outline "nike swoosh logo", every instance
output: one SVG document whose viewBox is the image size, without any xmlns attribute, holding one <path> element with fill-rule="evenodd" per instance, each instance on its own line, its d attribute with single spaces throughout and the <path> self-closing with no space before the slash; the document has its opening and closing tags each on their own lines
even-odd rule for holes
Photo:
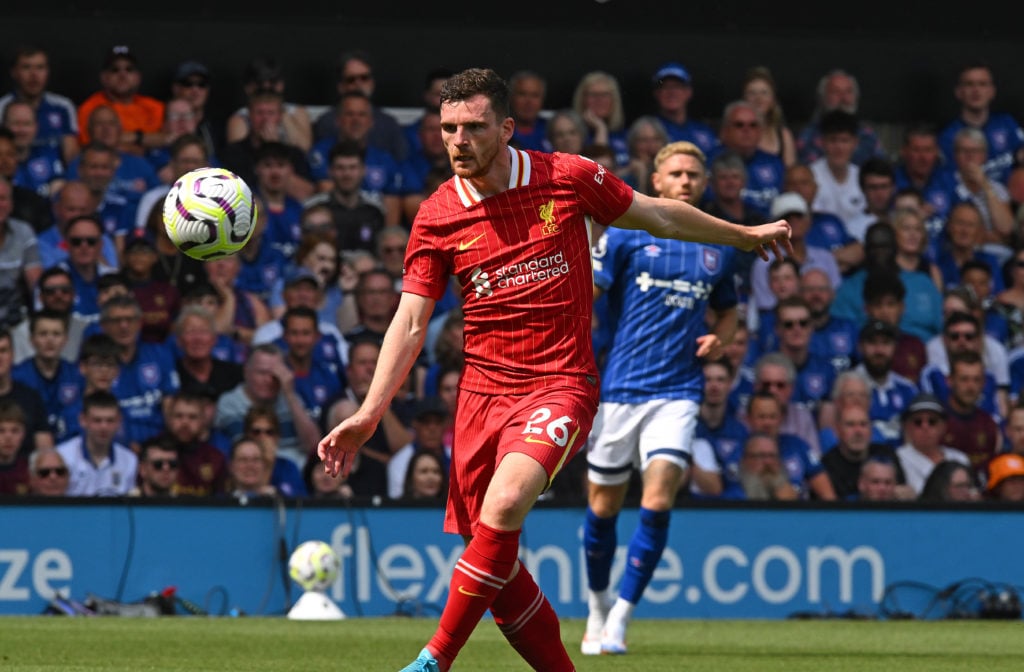
<svg viewBox="0 0 1024 672">
<path fill-rule="evenodd" d="M 533 436 L 528 436 L 525 438 L 525 442 L 530 443 L 543 444 L 554 448 L 554 444 L 550 443 L 550 442 L 534 438 Z"/>
<path fill-rule="evenodd" d="M 461 585 L 459 585 L 458 590 L 459 593 L 467 596 L 474 597 L 484 597 L 484 595 L 475 593 L 467 590 Z"/>
<path fill-rule="evenodd" d="M 476 237 L 469 240 L 460 242 L 458 246 L 458 251 L 463 251 L 467 249 L 486 235 L 487 234 L 481 234 Z"/>
</svg>

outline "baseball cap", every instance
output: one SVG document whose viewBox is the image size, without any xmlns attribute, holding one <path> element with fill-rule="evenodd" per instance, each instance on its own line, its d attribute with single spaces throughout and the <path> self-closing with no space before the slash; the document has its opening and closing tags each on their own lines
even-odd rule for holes
<svg viewBox="0 0 1024 672">
<path fill-rule="evenodd" d="M 868 340 L 878 336 L 883 336 L 895 340 L 898 336 L 896 327 L 889 323 L 879 320 L 872 320 L 865 324 L 861 329 L 859 333 L 859 340 Z"/>
<path fill-rule="evenodd" d="M 944 416 L 946 415 L 946 411 L 940 399 L 935 395 L 928 393 L 918 393 L 912 400 L 906 409 L 903 414 L 903 420 L 919 412 L 929 412 Z"/>
<path fill-rule="evenodd" d="M 689 72 L 684 66 L 677 62 L 667 62 L 660 66 L 653 76 L 652 80 L 653 86 L 659 86 L 666 78 L 675 78 L 687 84 L 691 83 L 691 78 Z"/>
<path fill-rule="evenodd" d="M 154 242 L 148 237 L 143 235 L 131 236 L 126 240 L 124 249 L 126 253 L 133 250 L 143 248 L 154 252 L 156 249 Z"/>
<path fill-rule="evenodd" d="M 122 45 L 114 45 L 106 54 L 104 58 L 103 65 L 104 69 L 110 68 L 118 59 L 127 60 L 137 65 L 138 61 L 134 53 L 128 45 L 120 44 Z"/>
<path fill-rule="evenodd" d="M 204 81 L 208 81 L 210 77 L 208 67 L 198 61 L 188 60 L 179 64 L 175 72 L 174 79 L 175 82 L 182 82 L 186 80 L 190 77 L 200 77 Z"/>
<path fill-rule="evenodd" d="M 449 411 L 446 403 L 440 397 L 434 396 L 428 396 L 418 402 L 415 407 L 414 414 L 414 419 L 420 419 L 429 416 L 448 417 Z"/>
<path fill-rule="evenodd" d="M 320 280 L 314 272 L 304 266 L 299 266 L 288 271 L 285 276 L 284 287 L 290 287 L 304 281 L 310 282 L 318 288 L 320 287 Z"/>
<path fill-rule="evenodd" d="M 807 202 L 800 194 L 793 192 L 785 192 L 776 197 L 772 202 L 770 216 L 774 219 L 778 219 L 790 214 L 797 213 L 806 215 L 809 214 L 809 208 Z"/>
<path fill-rule="evenodd" d="M 988 465 L 988 477 L 987 488 L 991 490 L 995 489 L 1000 483 L 1011 477 L 1024 477 L 1024 458 L 1020 455 L 1012 453 L 1004 453 L 993 458 Z"/>
</svg>

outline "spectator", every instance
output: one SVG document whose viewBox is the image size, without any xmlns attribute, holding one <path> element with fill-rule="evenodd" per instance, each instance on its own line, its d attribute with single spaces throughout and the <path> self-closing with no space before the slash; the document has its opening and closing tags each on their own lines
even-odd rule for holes
<svg viewBox="0 0 1024 672">
<path fill-rule="evenodd" d="M 27 434 L 26 419 L 25 414 L 15 402 L 8 400 L 0 402 L 0 495 L 23 495 L 29 493 L 31 477 L 28 457 L 19 450 Z"/>
<path fill-rule="evenodd" d="M 822 464 L 830 479 L 838 499 L 843 500 L 853 499 L 857 495 L 861 469 L 870 460 L 889 462 L 897 466 L 897 486 L 895 494 L 899 499 L 914 499 L 915 493 L 905 483 L 905 478 L 899 466 L 894 447 L 871 442 L 871 424 L 867 408 L 860 404 L 848 403 L 839 406 L 836 427 L 838 442 L 834 448 L 825 453 L 822 459 Z"/>
<path fill-rule="evenodd" d="M 205 402 L 198 394 L 177 392 L 167 402 L 166 429 L 162 435 L 169 446 L 173 447 L 179 455 L 181 462 L 177 483 L 177 493 L 181 495 L 208 497 L 224 492 L 227 478 L 227 466 L 223 453 L 209 441 L 204 440 Z"/>
<path fill-rule="evenodd" d="M 1014 348 L 1024 345 L 1024 247 L 1015 251 L 1012 257 L 1008 259 L 1004 267 L 1004 273 L 1006 277 L 1005 288 L 994 297 L 993 308 L 1006 320 L 1009 330 L 1009 336 L 1007 347 Z"/>
<path fill-rule="evenodd" d="M 1024 458 L 1016 454 L 1004 454 L 995 458 L 989 466 L 986 498 L 992 501 L 1018 504 L 1024 501 Z"/>
<path fill-rule="evenodd" d="M 312 145 L 313 137 L 312 124 L 304 105 L 289 102 L 284 103 L 283 112 L 273 125 L 262 126 L 258 121 L 251 104 L 254 98 L 263 92 L 271 92 L 280 96 L 283 102 L 286 83 L 283 67 L 279 62 L 271 57 L 257 56 L 247 64 L 243 77 L 243 91 L 250 104 L 235 111 L 228 120 L 226 128 L 226 142 L 232 143 L 243 140 L 255 129 L 264 141 L 279 141 L 297 148 L 303 152 L 308 152 Z"/>
<path fill-rule="evenodd" d="M 916 209 L 897 208 L 893 210 L 888 219 L 895 235 L 896 254 L 895 259 L 896 266 L 902 271 L 927 273 L 940 292 L 945 288 L 945 282 L 939 265 L 933 262 L 935 255 L 920 211 Z"/>
<path fill-rule="evenodd" d="M 791 483 L 782 465 L 777 440 L 770 436 L 754 432 L 745 441 L 739 464 L 739 479 L 742 485 L 744 498 L 751 501 L 763 501 L 767 500 L 790 501 L 799 499 L 799 492 Z"/>
<path fill-rule="evenodd" d="M 553 113 L 547 124 L 547 140 L 551 151 L 572 154 L 581 154 L 587 144 L 588 132 L 587 124 L 579 113 L 572 109 L 561 109 Z"/>
<path fill-rule="evenodd" d="M 447 497 L 447 478 L 445 466 L 435 453 L 424 451 L 420 451 L 411 456 L 403 484 L 401 500 L 405 503 L 428 503 L 443 505 Z"/>
<path fill-rule="evenodd" d="M 318 316 L 313 308 L 306 306 L 295 306 L 289 308 L 281 318 L 284 361 L 294 376 L 295 390 L 312 420 L 322 429 L 326 409 L 341 396 L 344 380 L 339 376 L 341 360 L 329 362 L 316 355 L 316 346 L 322 340 L 318 327 Z"/>
<path fill-rule="evenodd" d="M 972 350 L 950 355 L 948 383 L 949 395 L 946 404 L 948 411 L 946 429 L 943 443 L 957 448 L 967 454 L 976 473 L 980 473 L 986 463 L 1003 451 L 1003 435 L 1000 427 L 989 413 L 979 407 L 985 382 L 985 369 L 981 356 Z"/>
<path fill-rule="evenodd" d="M 652 76 L 652 94 L 655 101 L 655 113 L 664 126 L 670 142 L 681 141 L 689 141 L 696 145 L 712 160 L 714 152 L 719 143 L 717 135 L 711 127 L 690 116 L 688 107 L 693 95 L 693 87 L 691 75 L 684 66 L 676 62 L 666 62 L 660 66 Z"/>
<path fill-rule="evenodd" d="M 273 90 L 262 89 L 249 96 L 247 106 L 250 127 L 247 134 L 236 140 L 229 139 L 219 156 L 221 166 L 240 176 L 248 185 L 255 185 L 257 181 L 255 173 L 256 156 L 259 149 L 265 142 L 282 142 L 280 128 L 286 116 L 286 107 L 282 94 Z M 297 145 L 286 142 L 293 171 L 293 177 L 288 183 L 288 194 L 302 202 L 316 192 L 316 185 L 311 172 L 306 150 Z"/>
<path fill-rule="evenodd" d="M 216 291 L 219 300 L 216 315 L 217 333 L 230 335 L 233 341 L 245 350 L 252 340 L 255 330 L 271 319 L 271 314 L 264 301 L 258 293 L 247 288 L 241 288 L 238 279 L 243 266 L 238 254 L 205 261 L 205 269 L 210 282 Z"/>
<path fill-rule="evenodd" d="M 381 268 L 368 271 L 360 275 L 355 291 L 355 297 L 359 318 L 357 326 L 343 335 L 350 342 L 356 339 L 371 338 L 382 344 L 385 332 L 390 324 L 397 306 L 399 296 L 394 286 L 394 281 L 389 272 Z"/>
<path fill-rule="evenodd" d="M 962 451 L 943 445 L 942 441 L 946 431 L 946 410 L 939 398 L 927 393 L 919 393 L 903 413 L 903 431 L 904 443 L 896 451 L 908 484 L 918 496 L 922 492 L 924 484 L 936 464 L 946 460 L 952 460 L 970 467 L 970 459 Z"/>
<path fill-rule="evenodd" d="M 18 168 L 17 152 L 13 135 L 9 130 L 0 126 L 0 178 L 5 179 L 12 184 L 12 217 L 27 222 L 37 234 L 49 229 L 52 224 L 51 201 L 32 189 L 18 186 L 14 183 Z"/>
<path fill-rule="evenodd" d="M 376 246 L 376 237 L 385 225 L 384 205 L 379 198 L 365 192 L 362 187 L 367 170 L 364 150 L 354 143 L 344 142 L 333 144 L 327 157 L 327 169 L 331 182 L 330 186 L 306 202 L 306 207 L 323 204 L 329 207 L 334 220 L 337 247 L 341 250 L 348 251 L 361 249 L 374 253 Z"/>
<path fill-rule="evenodd" d="M 19 406 L 25 415 L 27 429 L 20 448 L 21 454 L 28 455 L 31 451 L 54 446 L 54 437 L 47 420 L 46 407 L 39 392 L 22 382 L 14 379 L 12 373 L 13 350 L 11 334 L 8 330 L 0 328 L 0 403 L 10 402 Z"/>
<path fill-rule="evenodd" d="M 160 498 L 173 497 L 178 494 L 178 483 L 180 468 L 179 453 L 164 437 L 153 437 L 142 442 L 139 456 L 137 485 L 128 494 L 135 496 L 149 498 L 156 497 Z"/>
<path fill-rule="evenodd" d="M 821 126 L 823 116 L 832 111 L 838 110 L 853 115 L 857 114 L 860 100 L 859 83 L 854 76 L 840 69 L 836 69 L 827 73 L 819 80 L 817 88 L 817 105 L 810 121 L 799 134 L 797 141 L 798 159 L 800 163 L 809 164 L 822 157 L 824 152 L 823 132 Z M 855 142 L 852 158 L 853 164 L 860 165 L 870 157 L 884 155 L 885 151 L 874 129 L 863 121 L 858 121 L 855 131 Z"/>
<path fill-rule="evenodd" d="M 643 115 L 634 120 L 629 126 L 626 136 L 629 158 L 627 165 L 617 169 L 617 174 L 636 190 L 649 195 L 654 193 L 650 181 L 650 177 L 654 170 L 654 159 L 660 149 L 669 143 L 668 135 L 662 122 L 655 115 Z"/>
<path fill-rule="evenodd" d="M 450 69 L 438 67 L 428 71 L 424 79 L 424 85 L 421 93 L 422 107 L 421 114 L 425 115 L 430 112 L 438 113 L 440 108 L 440 91 L 445 81 L 454 73 Z M 408 151 L 404 159 L 398 162 L 403 163 L 409 159 L 412 154 L 423 149 L 418 135 L 419 125 L 418 121 L 402 124 L 402 130 Z"/>
<path fill-rule="evenodd" d="M 115 179 L 119 156 L 117 148 L 97 142 L 93 142 L 83 147 L 77 167 L 77 178 L 89 191 L 96 206 L 95 213 L 85 213 L 96 218 L 101 225 L 102 232 L 110 236 L 114 242 L 118 258 L 105 260 L 111 265 L 116 267 L 120 265 L 125 239 L 134 232 L 136 210 L 141 191 L 131 196 L 119 190 L 115 184 Z"/>
<path fill-rule="evenodd" d="M 308 412 L 296 391 L 294 376 L 285 363 L 282 351 L 275 345 L 266 342 L 253 348 L 243 368 L 243 382 L 218 398 L 215 427 L 235 442 L 243 436 L 245 415 L 253 405 L 264 405 L 273 407 L 279 419 L 281 432 L 278 452 L 301 466 L 305 462 L 321 434 L 317 424 L 309 417 Z"/>
<path fill-rule="evenodd" d="M 743 193 L 743 200 L 751 209 L 764 216 L 769 216 L 773 201 L 781 192 L 785 171 L 785 167 L 778 155 L 769 154 L 760 149 L 759 144 L 763 134 L 763 119 L 755 107 L 745 100 L 733 100 L 725 106 L 722 116 L 719 134 L 720 143 L 713 151 L 711 158 L 712 162 L 721 151 L 730 150 L 741 156 L 747 170 L 747 184 Z"/>
<path fill-rule="evenodd" d="M 924 503 L 975 502 L 980 498 L 976 477 L 970 468 L 957 461 L 950 460 L 938 462 L 926 480 L 917 501 Z"/>
<path fill-rule="evenodd" d="M 754 359 L 761 354 L 778 349 L 775 308 L 778 303 L 799 295 L 800 281 L 800 268 L 798 262 L 790 256 L 773 259 L 768 266 L 768 287 L 774 301 L 771 308 L 748 309 L 748 326 L 758 335 L 750 350 L 751 358 Z"/>
<path fill-rule="evenodd" d="M 796 147 L 795 138 L 786 121 L 778 96 L 778 91 L 775 79 L 770 70 L 764 66 L 754 66 L 747 71 L 742 86 L 742 96 L 756 108 L 764 123 L 764 127 L 759 147 L 764 152 L 778 156 L 787 168 L 796 163 Z"/>
<path fill-rule="evenodd" d="M 450 412 L 446 403 L 438 397 L 430 396 L 418 402 L 412 419 L 413 441 L 393 454 L 387 465 L 388 485 L 388 496 L 392 499 L 398 499 L 409 496 L 408 487 L 411 475 L 415 468 L 414 463 L 417 455 L 428 452 L 438 460 L 445 490 L 440 492 L 441 500 L 446 495 L 447 481 L 451 459 L 451 445 L 444 442 L 446 430 L 450 420 Z"/>
<path fill-rule="evenodd" d="M 546 141 L 546 132 L 547 120 L 542 113 L 545 104 L 547 84 L 546 79 L 536 71 L 520 70 L 513 73 L 509 79 L 511 116 L 515 121 L 515 127 L 510 144 L 522 150 L 549 151 Z"/>
<path fill-rule="evenodd" d="M 289 183 L 294 177 L 293 169 L 289 159 L 289 147 L 283 143 L 270 141 L 262 144 L 257 151 L 255 157 L 255 173 L 258 180 L 254 186 L 263 203 L 267 222 L 264 234 L 265 240 L 261 247 L 273 248 L 275 261 L 282 266 L 293 258 L 301 233 L 301 217 L 303 209 L 302 203 L 289 194 Z"/>
<path fill-rule="evenodd" d="M 902 443 L 900 414 L 919 393 L 917 384 L 894 370 L 897 348 L 898 330 L 893 324 L 879 320 L 872 320 L 862 327 L 858 339 L 859 363 L 854 370 L 868 382 L 870 391 L 870 407 L 869 412 L 872 425 L 886 444 L 896 447 Z"/>
<path fill-rule="evenodd" d="M 417 141 L 406 160 L 399 164 L 401 200 L 401 221 L 404 228 L 408 228 L 414 219 L 420 203 L 434 191 L 427 186 L 430 176 L 439 172 L 447 177 L 452 175 L 447 151 L 442 138 L 439 111 L 426 109 L 415 126 Z"/>
<path fill-rule="evenodd" d="M 135 54 L 127 45 L 115 45 L 105 56 L 99 77 L 100 89 L 87 98 L 78 108 L 79 143 L 84 147 L 94 141 L 88 130 L 88 120 L 94 109 L 101 105 L 110 105 L 120 118 L 123 131 L 117 149 L 139 155 L 146 149 L 166 144 L 162 127 L 164 116 L 164 103 L 157 99 L 139 93 L 142 77 Z"/>
<path fill-rule="evenodd" d="M 992 111 L 992 104 L 996 96 L 996 87 L 992 68 L 984 62 L 969 62 L 959 71 L 954 94 L 960 105 L 958 116 L 944 127 L 939 136 L 939 144 L 947 160 L 951 160 L 955 153 L 955 137 L 964 128 L 978 129 L 984 135 L 986 142 L 986 151 L 981 157 L 987 175 L 995 181 L 1005 185 L 1012 165 L 1024 161 L 1024 133 L 1018 121 L 1009 114 Z"/>
<path fill-rule="evenodd" d="M 333 188 L 335 180 L 332 171 L 332 150 L 338 143 L 352 143 L 360 150 L 365 168 L 360 187 L 383 207 L 386 224 L 397 225 L 402 221 L 401 202 L 401 179 L 399 159 L 369 142 L 373 122 L 372 105 L 368 96 L 358 90 L 344 93 L 336 106 L 338 132 L 336 136 L 318 141 L 309 153 L 309 160 L 318 191 L 327 191 Z"/>
<path fill-rule="evenodd" d="M 179 377 L 181 390 L 187 393 L 196 394 L 205 387 L 211 388 L 214 395 L 218 397 L 242 382 L 242 370 L 240 365 L 233 361 L 215 356 L 214 348 L 218 344 L 213 315 L 200 305 L 185 305 L 179 313 L 174 325 L 173 346 L 176 353 L 176 370 Z"/>
<path fill-rule="evenodd" d="M 42 399 L 46 413 L 47 423 L 57 442 L 69 438 L 68 429 L 61 418 L 64 407 L 77 403 L 85 382 L 77 365 L 60 358 L 67 339 L 66 315 L 44 309 L 33 313 L 30 319 L 30 336 L 35 355 L 12 368 L 12 378 L 36 390 Z"/>
<path fill-rule="evenodd" d="M 270 482 L 272 470 L 272 462 L 262 444 L 252 439 L 240 438 L 233 443 L 229 460 L 228 494 L 242 500 L 252 497 L 278 496 L 278 491 Z"/>
<path fill-rule="evenodd" d="M 811 353 L 828 359 L 838 374 L 850 368 L 855 358 L 859 326 L 850 320 L 832 315 L 830 309 L 835 296 L 835 290 L 828 275 L 823 269 L 809 268 L 800 276 L 800 294 L 810 311 L 812 333 L 809 348 Z"/>
<path fill-rule="evenodd" d="M 207 65 L 195 60 L 182 61 L 176 68 L 171 86 L 171 99 L 185 99 L 192 109 L 195 125 L 194 134 L 201 138 L 205 155 L 209 157 L 210 165 L 217 164 L 216 158 L 224 144 L 224 130 L 226 126 L 213 120 L 208 109 L 212 77 Z"/>
<path fill-rule="evenodd" d="M 381 261 L 381 265 L 392 275 L 395 283 L 396 291 L 401 291 L 401 283 L 404 266 L 404 258 L 410 235 L 408 229 L 398 226 L 392 226 L 384 228 L 378 237 L 376 256 Z"/>
<path fill-rule="evenodd" d="M 29 224 L 11 217 L 13 206 L 13 190 L 11 184 L 4 178 L 0 178 L 0 327 L 12 327 L 24 318 L 28 304 L 27 299 L 35 289 L 36 284 L 43 270 L 40 260 L 38 247 L 34 231 Z"/>
<path fill-rule="evenodd" d="M 811 348 L 814 330 L 809 306 L 802 297 L 796 296 L 779 302 L 776 307 L 776 318 L 775 327 L 778 340 L 778 352 L 792 361 L 796 371 L 796 376 L 791 400 L 807 407 L 818 420 L 818 425 L 820 429 L 820 414 L 834 383 L 837 372 L 827 355 L 814 352 Z"/>
<path fill-rule="evenodd" d="M 372 100 L 375 92 L 376 79 L 371 58 L 367 52 L 359 50 L 349 50 L 340 54 L 337 63 L 336 96 L 340 97 L 348 92 L 358 92 Z M 394 116 L 375 104 L 372 110 L 372 127 L 369 140 L 370 144 L 388 153 L 398 161 L 404 160 L 408 154 L 408 148 L 401 125 Z M 337 135 L 336 116 L 329 110 L 316 120 L 314 134 L 317 141 Z"/>
<path fill-rule="evenodd" d="M 71 472 L 67 494 L 73 496 L 115 496 L 128 494 L 136 482 L 138 461 L 136 453 L 114 439 L 121 429 L 121 413 L 118 399 L 111 392 L 97 391 L 85 395 L 79 421 L 82 428 L 82 434 L 66 440 L 56 447 Z"/>
<path fill-rule="evenodd" d="M 62 497 L 66 495 L 69 484 L 69 471 L 60 453 L 53 448 L 46 448 L 33 451 L 28 458 L 30 479 L 29 484 L 29 491 L 31 495 L 53 497 Z"/>
<path fill-rule="evenodd" d="M 862 242 L 868 226 L 878 221 L 888 219 L 896 192 L 895 185 L 895 175 L 892 163 L 888 159 L 881 157 L 871 157 L 860 166 L 858 177 L 859 188 L 864 197 L 864 209 L 844 221 L 846 230 L 856 239 Z"/>
<path fill-rule="evenodd" d="M 77 115 L 75 104 L 67 97 L 49 90 L 50 78 L 49 52 L 36 44 L 17 46 L 9 72 L 12 82 L 12 90 L 0 99 L 0 114 L 13 101 L 27 102 L 35 112 L 39 129 L 37 133 L 37 142 L 57 148 L 65 165 L 75 158 L 79 152 Z"/>
<path fill-rule="evenodd" d="M 36 142 L 38 123 L 35 111 L 28 102 L 14 101 L 3 107 L 2 118 L 2 126 L 9 131 L 13 137 L 17 160 L 17 167 L 12 182 L 17 186 L 33 190 L 41 196 L 51 197 L 59 191 L 66 179 L 66 167 L 61 157 L 60 148 Z"/>
<path fill-rule="evenodd" d="M 853 498 L 860 501 L 883 502 L 888 502 L 896 500 L 897 465 L 893 462 L 868 458 L 861 466 L 857 484 L 857 495 Z"/>
<path fill-rule="evenodd" d="M 107 300 L 101 309 L 100 328 L 120 346 L 118 375 L 112 391 L 120 403 L 123 415 L 118 438 L 137 452 L 141 441 L 162 432 L 164 428 L 164 417 L 170 399 L 178 390 L 180 385 L 171 353 L 162 343 L 152 343 L 141 340 L 142 312 L 139 303 L 132 295 L 118 295 Z"/>
<path fill-rule="evenodd" d="M 818 191 L 813 205 L 814 209 L 832 213 L 841 219 L 849 232 L 856 237 L 856 233 L 850 227 L 865 210 L 866 200 L 859 183 L 859 165 L 853 161 L 853 154 L 856 148 L 858 121 L 854 115 L 840 110 L 835 110 L 825 114 L 820 120 L 821 141 L 824 152 L 822 156 L 809 164 L 818 186 Z"/>
<path fill-rule="evenodd" d="M 572 109 L 578 113 L 586 124 L 588 131 L 584 144 L 610 146 L 615 154 L 615 164 L 620 167 L 625 166 L 629 159 L 629 149 L 626 141 L 625 112 L 620 86 L 615 76 L 603 71 L 591 71 L 583 76 L 578 82 L 573 95 Z"/>
<path fill-rule="evenodd" d="M 278 443 L 280 435 L 280 423 L 274 409 L 264 406 L 253 406 L 247 412 L 243 421 L 243 436 L 260 443 L 272 465 L 270 483 L 280 494 L 290 497 L 305 497 L 308 493 L 307 487 L 299 468 L 292 460 L 278 455 Z M 307 463 L 315 461 L 312 455 L 307 459 Z"/>
<path fill-rule="evenodd" d="M 899 154 L 899 160 L 895 167 L 895 185 L 897 193 L 913 190 L 917 192 L 922 202 L 920 215 L 925 223 L 929 239 L 934 240 L 938 238 L 950 206 L 946 193 L 946 184 L 942 153 L 939 149 L 937 131 L 930 123 L 914 123 L 906 129 Z"/>
</svg>

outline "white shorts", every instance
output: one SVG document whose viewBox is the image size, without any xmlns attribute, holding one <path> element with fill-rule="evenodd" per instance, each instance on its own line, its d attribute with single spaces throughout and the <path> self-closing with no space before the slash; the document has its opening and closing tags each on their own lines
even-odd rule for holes
<svg viewBox="0 0 1024 672">
<path fill-rule="evenodd" d="M 588 445 L 588 477 L 591 482 L 600 485 L 618 485 L 628 481 L 634 468 L 644 471 L 653 459 L 667 460 L 683 469 L 688 468 L 692 460 L 691 445 L 694 436 L 700 405 L 690 400 L 673 400 L 659 399 L 637 404 L 600 402 Z"/>
</svg>

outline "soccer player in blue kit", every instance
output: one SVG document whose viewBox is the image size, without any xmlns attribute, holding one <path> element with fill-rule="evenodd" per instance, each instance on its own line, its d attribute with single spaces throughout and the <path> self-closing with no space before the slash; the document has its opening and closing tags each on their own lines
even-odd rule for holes
<svg viewBox="0 0 1024 672">
<path fill-rule="evenodd" d="M 610 311 L 618 320 L 602 378 L 601 398 L 587 454 L 589 491 L 583 539 L 589 588 L 589 616 L 581 650 L 585 655 L 626 653 L 625 632 L 630 618 L 659 561 L 667 542 L 670 512 L 679 489 L 686 481 L 703 387 L 702 360 L 721 357 L 724 344 L 730 343 L 738 321 L 734 274 L 735 248 L 656 238 L 645 231 L 610 228 L 596 244 L 593 252 L 595 292 L 608 292 Z M 656 195 L 698 204 L 707 184 L 706 157 L 695 144 L 675 141 L 657 154 L 652 180 Z M 610 574 L 617 544 L 616 524 L 635 466 L 643 472 L 643 484 L 638 525 L 629 544 L 625 571 L 614 604 L 609 593 Z"/>
</svg>

